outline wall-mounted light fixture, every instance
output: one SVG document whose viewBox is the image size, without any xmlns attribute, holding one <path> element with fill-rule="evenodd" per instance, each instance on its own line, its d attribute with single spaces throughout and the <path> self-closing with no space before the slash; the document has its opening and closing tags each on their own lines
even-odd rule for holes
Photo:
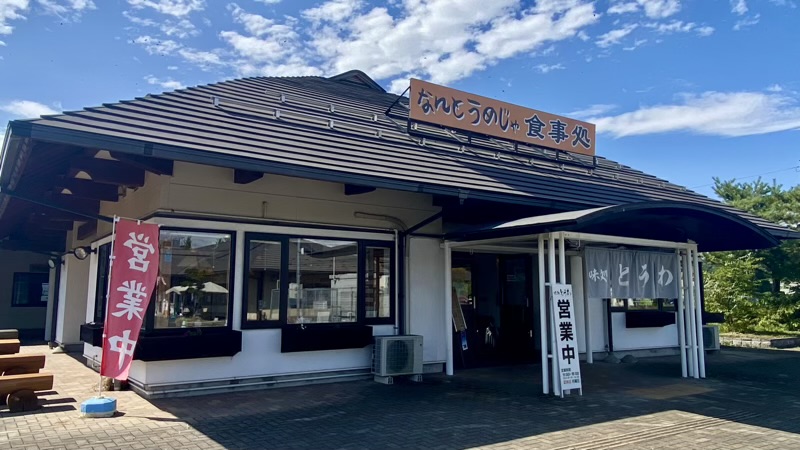
<svg viewBox="0 0 800 450">
<path fill-rule="evenodd" d="M 76 247 L 76 248 L 72 250 L 72 254 L 79 260 L 84 260 L 92 253 L 97 252 L 89 246 Z"/>
</svg>

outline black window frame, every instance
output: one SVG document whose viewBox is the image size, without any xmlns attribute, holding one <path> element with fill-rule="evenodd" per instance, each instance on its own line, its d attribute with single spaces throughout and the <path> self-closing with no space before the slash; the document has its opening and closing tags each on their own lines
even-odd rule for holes
<svg viewBox="0 0 800 450">
<path fill-rule="evenodd" d="M 396 249 L 394 240 L 382 240 L 295 234 L 281 234 L 257 232 L 245 232 L 244 239 L 244 258 L 242 287 L 241 330 L 262 329 L 274 329 L 288 326 L 323 327 L 329 326 L 339 327 L 372 325 L 391 325 L 395 323 L 397 299 L 396 294 Z M 357 244 L 358 267 L 357 286 L 357 317 L 355 322 L 337 322 L 297 324 L 288 322 L 289 268 L 289 248 L 291 239 L 314 239 L 353 242 Z M 269 321 L 247 321 L 247 303 L 249 284 L 247 280 L 250 270 L 250 244 L 253 241 L 281 242 L 281 256 L 280 319 Z M 366 318 L 366 249 L 368 248 L 389 248 L 390 266 L 390 313 L 389 317 Z"/>
<path fill-rule="evenodd" d="M 96 260 L 97 264 L 95 280 L 95 290 L 94 323 L 104 323 L 107 309 L 108 279 L 110 276 L 110 255 L 112 242 L 110 241 L 97 246 Z M 105 273 L 105 277 L 101 277 L 101 268 L 104 268 Z"/>
<path fill-rule="evenodd" d="M 199 228 L 176 226 L 161 226 L 159 229 L 159 256 L 161 253 L 161 231 L 206 233 L 217 234 L 228 234 L 231 238 L 230 245 L 228 295 L 228 316 L 226 326 L 202 327 L 170 328 L 155 328 L 155 298 L 156 290 L 154 290 L 149 303 L 143 326 L 142 334 L 147 335 L 162 335 L 160 336 L 195 334 L 228 333 L 232 332 L 235 295 L 236 251 L 237 234 L 236 231 L 224 229 L 217 229 Z"/>
<path fill-rule="evenodd" d="M 37 277 L 44 279 L 44 283 L 35 283 L 38 284 L 42 284 L 47 283 L 49 288 L 49 272 L 34 272 L 31 271 L 27 272 L 15 272 L 13 275 L 13 279 L 11 287 L 12 291 L 11 298 L 11 307 L 16 308 L 36 308 L 47 307 L 48 301 L 41 302 L 41 294 L 39 297 L 40 301 L 31 302 L 30 289 L 32 278 Z M 17 285 L 21 278 L 28 278 L 26 282 L 28 286 L 27 292 L 28 296 L 25 303 L 18 303 L 15 301 L 17 298 Z"/>
</svg>

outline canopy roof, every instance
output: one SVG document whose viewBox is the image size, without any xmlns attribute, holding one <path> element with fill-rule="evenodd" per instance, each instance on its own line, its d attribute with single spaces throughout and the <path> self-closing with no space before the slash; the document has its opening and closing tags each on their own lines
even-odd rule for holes
<svg viewBox="0 0 800 450">
<path fill-rule="evenodd" d="M 512 237 L 522 237 L 554 231 L 569 231 L 634 238 L 679 242 L 695 241 L 700 251 L 711 251 L 767 248 L 779 244 L 778 239 L 767 231 L 742 217 L 717 208 L 697 204 L 674 202 L 640 202 L 530 217 L 469 231 L 452 234 L 449 238 L 453 240 L 468 241 Z"/>
</svg>

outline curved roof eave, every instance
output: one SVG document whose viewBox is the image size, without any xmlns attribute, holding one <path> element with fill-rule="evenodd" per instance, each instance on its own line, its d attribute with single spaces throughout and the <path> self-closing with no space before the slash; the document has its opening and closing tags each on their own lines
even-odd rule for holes
<svg viewBox="0 0 800 450">
<path fill-rule="evenodd" d="M 692 240 L 698 243 L 701 251 L 738 250 L 748 248 L 766 248 L 778 245 L 780 240 L 767 230 L 742 217 L 730 213 L 722 209 L 704 205 L 681 202 L 650 201 L 640 202 L 530 217 L 456 235 L 451 237 L 460 241 L 520 236 L 557 231 L 580 231 L 590 233 L 615 235 L 623 237 L 639 237 L 677 242 Z M 658 236 L 658 224 L 673 232 L 682 231 L 686 240 L 676 240 L 675 236 L 681 233 L 673 233 L 666 236 Z M 616 228 L 620 233 L 613 233 Z M 722 234 L 729 240 L 723 239 Z"/>
</svg>

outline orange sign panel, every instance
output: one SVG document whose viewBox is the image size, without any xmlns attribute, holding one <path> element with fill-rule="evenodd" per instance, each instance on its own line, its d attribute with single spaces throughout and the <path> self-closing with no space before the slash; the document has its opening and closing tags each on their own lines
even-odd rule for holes
<svg viewBox="0 0 800 450">
<path fill-rule="evenodd" d="M 445 127 L 477 133 L 539 146 L 593 156 L 595 152 L 595 125 L 585 122 L 531 109 L 445 87 L 416 79 L 411 79 L 410 112 L 410 120 L 440 125 Z"/>
</svg>

